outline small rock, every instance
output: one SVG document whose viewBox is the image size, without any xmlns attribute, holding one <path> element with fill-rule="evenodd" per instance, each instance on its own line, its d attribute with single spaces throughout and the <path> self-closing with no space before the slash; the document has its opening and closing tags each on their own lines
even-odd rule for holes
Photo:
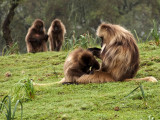
<svg viewBox="0 0 160 120">
<path fill-rule="evenodd" d="M 114 108 L 115 111 L 119 111 L 120 109 L 118 106 Z"/>
<path fill-rule="evenodd" d="M 10 72 L 6 72 L 5 75 L 5 77 L 11 77 L 12 75 Z"/>
<path fill-rule="evenodd" d="M 43 81 L 45 79 L 42 78 L 38 78 L 39 81 Z"/>
</svg>

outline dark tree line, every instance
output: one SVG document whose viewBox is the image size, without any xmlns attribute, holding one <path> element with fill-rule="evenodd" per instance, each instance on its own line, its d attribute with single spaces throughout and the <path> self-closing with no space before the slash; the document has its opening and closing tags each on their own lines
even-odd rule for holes
<svg viewBox="0 0 160 120">
<path fill-rule="evenodd" d="M 41 19 L 45 22 L 45 26 L 47 31 L 53 19 L 58 18 L 62 20 L 66 27 L 67 33 L 67 37 L 70 38 L 74 32 L 76 37 L 87 32 L 87 31 L 91 34 L 95 35 L 96 29 L 99 24 L 103 21 L 122 25 L 131 31 L 136 30 L 139 37 L 141 37 L 148 34 L 150 30 L 153 26 L 153 19 L 159 23 L 160 11 L 160 1 L 158 0 L 111 0 L 113 1 L 107 0 L 53 0 L 55 1 L 49 0 L 40 0 L 36 1 L 30 0 L 0 0 L 0 24 L 2 29 L 0 29 L 0 52 L 6 46 L 12 46 L 12 43 L 18 42 L 19 48 L 21 52 L 26 52 L 25 41 L 25 37 L 27 33 L 28 28 L 30 27 L 32 22 L 37 18 Z"/>
</svg>

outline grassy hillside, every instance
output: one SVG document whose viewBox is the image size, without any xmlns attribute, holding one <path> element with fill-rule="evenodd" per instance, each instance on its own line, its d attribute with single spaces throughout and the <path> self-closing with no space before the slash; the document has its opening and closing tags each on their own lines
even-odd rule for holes
<svg viewBox="0 0 160 120">
<path fill-rule="evenodd" d="M 150 120 L 153 118 L 160 119 L 160 83 L 143 82 L 142 85 L 145 95 L 146 100 L 144 101 L 141 91 L 138 89 L 129 96 L 125 97 L 126 96 L 139 85 L 139 82 L 131 81 L 133 82 L 123 82 L 111 83 L 99 84 L 77 85 L 58 85 L 35 87 L 35 99 L 28 99 L 25 93 L 21 90 L 16 94 L 15 90 L 18 86 L 17 82 L 21 80 L 31 79 L 39 83 L 48 83 L 61 80 L 64 75 L 63 72 L 63 66 L 65 59 L 69 52 L 45 52 L 47 53 L 25 54 L 20 55 L 0 56 L 0 100 L 2 100 L 5 95 L 10 95 L 16 100 L 12 101 L 12 107 L 14 106 L 17 99 L 23 98 L 23 119 L 28 120 L 55 120 L 53 119 L 62 120 L 72 119 L 77 120 L 142 120 Z M 160 48 L 152 44 L 146 43 L 139 44 L 140 54 L 141 61 L 140 68 L 136 76 L 137 78 L 140 77 L 153 76 L 160 80 Z M 16 120 L 20 120 L 20 107 L 17 108 L 16 115 Z M 6 119 L 4 113 L 0 113 L 0 120 Z"/>
</svg>

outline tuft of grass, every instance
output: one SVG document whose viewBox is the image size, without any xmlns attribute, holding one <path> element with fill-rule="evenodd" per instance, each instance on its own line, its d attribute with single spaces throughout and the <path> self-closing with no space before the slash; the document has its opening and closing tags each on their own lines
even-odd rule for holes
<svg viewBox="0 0 160 120">
<path fill-rule="evenodd" d="M 147 42 L 148 42 L 150 37 L 152 33 L 151 30 L 149 33 L 145 33 L 142 37 L 143 38 L 138 37 L 137 32 L 138 31 L 134 30 L 135 35 L 137 40 L 138 40 L 138 43 Z"/>
<path fill-rule="evenodd" d="M 19 54 L 19 50 L 18 43 L 16 41 L 11 47 L 7 48 L 7 46 L 3 48 L 2 55 L 3 56 L 11 55 L 12 54 Z"/>
<path fill-rule="evenodd" d="M 137 40 L 138 40 L 139 43 L 146 42 L 148 42 L 150 37 L 152 37 L 154 41 L 154 45 L 155 43 L 158 47 L 160 43 L 160 33 L 158 29 L 160 27 L 156 24 L 158 23 L 154 20 L 153 21 L 153 29 L 151 29 L 151 31 L 147 34 L 145 34 L 141 37 L 143 38 L 139 38 L 137 34 L 136 30 L 134 30 L 135 35 Z M 150 40 L 150 44 L 153 44 L 152 40 L 151 42 Z"/>
<path fill-rule="evenodd" d="M 15 114 L 18 104 L 20 104 L 21 108 L 21 120 L 22 120 L 23 110 L 23 106 L 21 101 L 19 100 L 17 100 L 13 110 L 13 111 L 12 113 L 11 106 L 11 97 L 7 95 L 8 96 L 5 96 L 0 104 L 0 113 L 3 113 L 3 111 L 5 115 L 7 120 L 11 120 L 15 119 Z M 8 97 L 8 102 L 7 100 Z"/>
<path fill-rule="evenodd" d="M 143 41 L 142 40 L 141 41 L 137 34 L 136 30 L 134 30 L 134 32 L 138 41 L 139 42 Z"/>
<path fill-rule="evenodd" d="M 157 24 L 155 20 L 153 20 L 153 29 L 151 30 L 151 34 L 154 39 L 155 42 L 158 47 L 160 43 L 160 39 L 159 41 L 160 37 L 160 32 L 158 30 L 159 26 L 158 28 Z"/>
<path fill-rule="evenodd" d="M 126 96 L 123 98 L 126 98 L 133 94 L 134 92 L 138 90 L 139 87 L 141 92 L 142 93 L 142 97 L 144 101 L 144 105 L 148 106 L 147 105 L 147 101 L 145 95 L 144 90 L 142 86 L 142 83 L 140 83 L 139 86 L 134 89 Z"/>
<path fill-rule="evenodd" d="M 14 95 L 13 100 L 19 99 L 23 100 L 28 99 L 34 99 L 35 97 L 35 92 L 32 79 L 26 78 L 23 79 L 19 81 L 18 80 L 18 84 L 17 82 L 12 90 L 12 94 Z"/>
<path fill-rule="evenodd" d="M 73 34 L 71 39 L 66 38 L 66 39 L 62 47 L 62 50 L 66 51 L 76 49 L 74 48 L 80 47 L 85 48 L 85 49 L 91 46 L 96 45 L 96 41 L 98 41 L 94 38 L 93 37 L 93 36 L 88 33 L 90 32 L 86 33 L 82 35 L 80 35 L 77 39 L 74 34 Z"/>
</svg>

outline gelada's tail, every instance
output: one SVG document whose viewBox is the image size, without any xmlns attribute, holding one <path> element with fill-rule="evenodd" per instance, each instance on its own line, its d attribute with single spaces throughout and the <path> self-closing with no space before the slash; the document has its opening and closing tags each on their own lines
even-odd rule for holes
<svg viewBox="0 0 160 120">
<path fill-rule="evenodd" d="M 62 84 L 63 83 L 65 79 L 63 78 L 61 81 L 49 83 L 37 83 L 33 82 L 33 85 L 36 86 L 49 86 L 57 84 Z"/>
</svg>

